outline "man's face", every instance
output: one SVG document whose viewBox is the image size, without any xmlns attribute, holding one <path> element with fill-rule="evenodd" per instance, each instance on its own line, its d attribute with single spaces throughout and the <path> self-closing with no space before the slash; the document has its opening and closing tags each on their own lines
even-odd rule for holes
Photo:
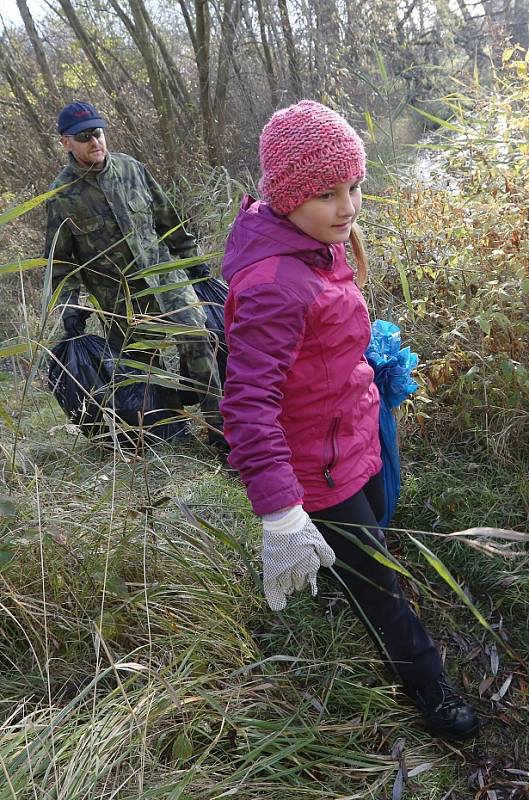
<svg viewBox="0 0 529 800">
<path fill-rule="evenodd" d="M 100 169 L 104 166 L 105 160 L 108 153 L 104 131 L 101 127 L 93 129 L 88 129 L 76 135 L 63 135 L 60 140 L 62 144 L 68 152 L 71 152 L 76 160 L 82 167 Z"/>
</svg>

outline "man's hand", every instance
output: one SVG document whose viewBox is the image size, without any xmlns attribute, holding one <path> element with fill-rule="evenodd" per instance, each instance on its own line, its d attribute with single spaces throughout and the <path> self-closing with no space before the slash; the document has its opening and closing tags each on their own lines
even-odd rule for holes
<svg viewBox="0 0 529 800">
<path fill-rule="evenodd" d="M 63 317 L 63 322 L 64 328 L 68 337 L 73 338 L 84 334 L 86 326 L 86 322 L 92 312 L 86 309 L 72 309 L 72 312 L 68 313 L 68 315 Z"/>
<path fill-rule="evenodd" d="M 187 272 L 190 279 L 199 279 L 206 278 L 210 276 L 210 268 L 208 264 L 204 263 L 200 263 L 188 268 Z"/>
<path fill-rule="evenodd" d="M 316 576 L 320 566 L 331 567 L 335 560 L 335 554 L 301 506 L 297 505 L 288 509 L 277 519 L 277 514 L 263 516 L 263 542 L 262 553 L 264 590 L 267 601 L 272 610 L 281 610 L 285 608 L 288 596 L 296 590 L 299 591 L 308 585 L 313 595 L 317 594 Z"/>
</svg>

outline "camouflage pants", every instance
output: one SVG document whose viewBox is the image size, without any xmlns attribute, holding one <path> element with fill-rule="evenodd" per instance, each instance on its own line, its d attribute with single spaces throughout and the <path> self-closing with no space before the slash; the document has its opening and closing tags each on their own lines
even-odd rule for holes
<svg viewBox="0 0 529 800">
<path fill-rule="evenodd" d="M 164 403 L 168 408 L 182 409 L 183 403 L 198 402 L 206 422 L 213 427 L 222 430 L 222 419 L 219 409 L 219 404 L 222 393 L 212 337 L 205 329 L 206 316 L 192 287 L 188 285 L 169 290 L 159 298 L 160 307 L 150 299 L 146 302 L 134 302 L 134 313 L 149 314 L 157 317 L 158 321 L 175 326 L 175 334 L 164 335 L 175 345 L 163 349 L 163 354 L 155 348 L 129 351 L 128 357 L 156 367 L 162 367 L 176 376 L 189 378 L 189 389 L 179 393 L 177 388 L 164 387 L 162 393 Z M 121 351 L 133 343 L 151 338 L 160 339 L 160 334 L 141 331 L 126 324 L 124 318 L 112 321 L 107 327 L 106 336 L 112 346 Z M 123 302 L 117 301 L 113 308 L 114 313 L 123 316 Z M 174 270 L 172 274 L 181 273 L 183 282 L 188 278 L 184 272 Z"/>
<path fill-rule="evenodd" d="M 184 402 L 193 402 L 199 400 L 201 410 L 207 422 L 214 427 L 222 430 L 222 419 L 219 409 L 221 390 L 219 374 L 213 347 L 208 337 L 195 337 L 178 335 L 175 347 L 164 350 L 163 359 L 165 367 L 168 371 L 190 379 L 190 392 L 181 393 Z"/>
</svg>

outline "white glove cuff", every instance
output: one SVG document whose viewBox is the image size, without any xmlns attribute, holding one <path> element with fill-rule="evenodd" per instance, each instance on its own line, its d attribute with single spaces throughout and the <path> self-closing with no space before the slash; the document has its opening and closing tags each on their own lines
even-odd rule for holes
<svg viewBox="0 0 529 800">
<path fill-rule="evenodd" d="M 268 532 L 278 534 L 296 533 L 302 530 L 310 519 L 307 514 L 303 509 L 302 505 L 299 504 L 285 510 L 284 514 L 280 517 L 275 519 L 267 519 L 266 514 L 262 518 L 264 529 Z"/>
</svg>

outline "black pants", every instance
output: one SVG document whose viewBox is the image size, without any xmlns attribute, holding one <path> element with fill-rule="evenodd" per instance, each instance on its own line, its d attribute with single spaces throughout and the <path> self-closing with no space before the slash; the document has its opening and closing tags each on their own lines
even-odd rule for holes
<svg viewBox="0 0 529 800">
<path fill-rule="evenodd" d="M 377 523 L 384 513 L 384 488 L 380 472 L 366 484 L 361 491 L 342 503 L 310 514 L 312 519 L 339 559 L 353 569 L 355 574 L 336 564 L 333 568 L 343 582 L 342 589 L 352 608 L 364 623 L 372 639 L 384 658 L 393 668 L 404 685 L 415 686 L 438 676 L 442 669 L 441 660 L 435 645 L 403 594 L 395 571 L 381 564 L 359 548 L 343 534 L 327 526 L 324 522 L 364 526 L 372 536 L 359 528 L 347 527 L 342 529 L 356 537 L 362 543 L 385 550 L 385 538 Z"/>
</svg>

